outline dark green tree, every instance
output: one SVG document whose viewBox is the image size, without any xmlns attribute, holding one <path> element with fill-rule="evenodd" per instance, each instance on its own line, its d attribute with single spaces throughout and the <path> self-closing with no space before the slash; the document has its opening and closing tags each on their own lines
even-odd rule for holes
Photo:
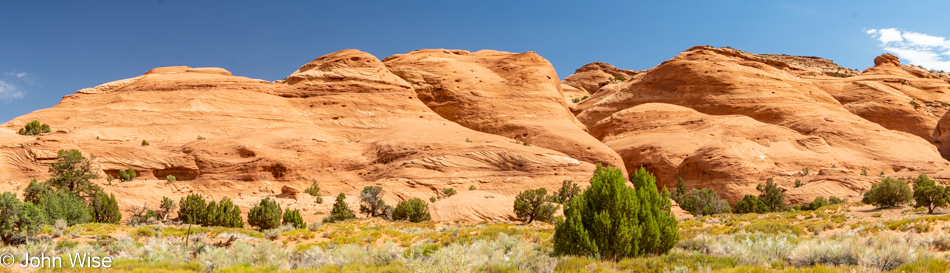
<svg viewBox="0 0 950 273">
<path fill-rule="evenodd" d="M 36 120 L 30 122 L 18 131 L 18 134 L 23 135 L 37 135 L 43 133 L 50 133 L 51 131 L 49 124 L 40 124 L 40 122 Z"/>
<path fill-rule="evenodd" d="M 306 227 L 306 224 L 302 218 L 300 211 L 296 209 L 292 210 L 288 209 L 284 212 L 282 219 L 282 224 L 288 224 L 292 225 L 295 229 L 302 229 Z"/>
<path fill-rule="evenodd" d="M 774 212 L 787 211 L 787 205 L 784 200 L 785 196 L 784 192 L 780 189 L 779 189 L 777 184 L 773 182 L 773 178 L 769 178 L 766 180 L 766 184 L 760 184 L 755 188 L 761 193 L 758 197 L 769 209 L 769 211 Z"/>
<path fill-rule="evenodd" d="M 282 209 L 276 202 L 276 201 L 269 198 L 262 199 L 259 204 L 255 206 L 249 211 L 248 218 L 248 225 L 258 227 L 262 230 L 273 229 L 279 227 L 281 223 Z"/>
<path fill-rule="evenodd" d="M 920 174 L 913 182 L 913 196 L 915 203 L 914 207 L 926 207 L 930 215 L 938 207 L 943 207 L 947 206 L 948 200 L 950 197 L 950 193 L 945 186 L 937 185 L 935 181 L 929 178 L 924 174 Z"/>
<path fill-rule="evenodd" d="M 95 159 L 95 155 L 87 159 L 77 150 L 59 150 L 57 154 L 57 161 L 50 164 L 49 172 L 52 176 L 45 184 L 53 189 L 60 191 L 70 191 L 77 195 L 91 204 L 91 198 L 102 191 L 100 187 L 89 180 L 98 178 L 91 166 L 91 161 Z"/>
<path fill-rule="evenodd" d="M 43 224 L 48 222 L 45 212 L 35 206 L 29 202 L 24 203 L 17 199 L 13 193 L 5 192 L 0 197 L 0 236 L 5 244 L 9 244 L 14 234 L 32 234 L 41 229 Z"/>
<path fill-rule="evenodd" d="M 400 201 L 397 205 L 392 214 L 393 220 L 399 221 L 406 220 L 412 222 L 420 222 L 429 221 L 431 217 L 428 211 L 428 204 L 419 198 L 415 198 L 408 200 Z"/>
<path fill-rule="evenodd" d="M 556 211 L 556 206 L 547 201 L 554 199 L 547 196 L 547 189 L 541 188 L 535 190 L 527 190 L 520 193 L 514 200 L 514 211 L 517 217 L 527 223 L 537 220 L 544 222 L 549 222 L 554 219 L 553 215 Z"/>
<path fill-rule="evenodd" d="M 38 207 L 44 210 L 48 218 L 52 220 L 61 219 L 65 220 L 70 225 L 86 223 L 93 221 L 94 219 L 87 204 L 76 195 L 66 191 L 49 191 L 44 197 L 38 205 Z"/>
<path fill-rule="evenodd" d="M 900 205 L 911 202 L 913 199 L 913 195 L 909 186 L 903 181 L 889 177 L 885 177 L 881 182 L 874 183 L 869 191 L 865 192 L 862 202 L 873 205 L 880 208 L 887 208 Z"/>
<path fill-rule="evenodd" d="M 208 206 L 209 214 L 205 226 L 217 226 L 233 228 L 243 228 L 244 226 L 243 218 L 241 216 L 241 211 L 239 207 L 233 204 L 232 200 L 228 197 L 224 197 L 215 205 L 214 201 Z"/>
<path fill-rule="evenodd" d="M 559 189 L 553 197 L 555 203 L 562 204 L 566 204 L 581 191 L 580 187 L 576 183 L 571 180 L 563 180 L 561 188 Z"/>
<path fill-rule="evenodd" d="M 759 199 L 753 195 L 745 195 L 744 198 L 737 202 L 734 208 L 734 212 L 739 214 L 752 213 L 768 213 L 768 207 Z"/>
<path fill-rule="evenodd" d="M 118 224 L 122 217 L 117 204 L 114 194 L 97 193 L 93 198 L 93 201 L 91 207 L 92 216 L 94 221 L 100 223 L 109 223 Z"/>
<path fill-rule="evenodd" d="M 40 203 L 40 202 L 51 189 L 45 182 L 39 182 L 35 179 L 32 179 L 28 186 L 24 191 L 24 202 L 30 202 L 36 204 Z"/>
<path fill-rule="evenodd" d="M 561 255 L 594 256 L 604 259 L 615 260 L 626 257 L 661 254 L 669 251 L 679 238 L 677 222 L 670 211 L 669 194 L 664 190 L 662 194 L 657 190 L 654 177 L 642 168 L 630 176 L 636 189 L 627 186 L 620 170 L 615 168 L 598 166 L 591 180 L 591 186 L 571 201 L 564 209 L 565 219 L 557 222 L 555 226 L 554 243 L 554 253 Z"/>
<path fill-rule="evenodd" d="M 365 186 L 360 195 L 360 212 L 367 215 L 367 217 L 380 217 L 388 220 L 391 219 L 392 207 L 388 205 L 382 200 L 383 195 L 381 186 Z"/>
<path fill-rule="evenodd" d="M 328 223 L 338 222 L 356 218 L 353 212 L 345 202 L 345 195 L 341 192 L 337 197 L 329 216 L 323 219 L 323 222 Z"/>
<path fill-rule="evenodd" d="M 816 210 L 824 206 L 826 206 L 830 205 L 830 204 L 826 198 L 822 196 L 817 196 L 811 203 L 807 204 L 801 206 L 801 210 Z"/>
<path fill-rule="evenodd" d="M 179 204 L 179 208 L 178 219 L 186 224 L 196 224 L 201 225 L 208 214 L 208 204 L 204 198 L 198 193 L 194 193 L 180 199 Z"/>
</svg>

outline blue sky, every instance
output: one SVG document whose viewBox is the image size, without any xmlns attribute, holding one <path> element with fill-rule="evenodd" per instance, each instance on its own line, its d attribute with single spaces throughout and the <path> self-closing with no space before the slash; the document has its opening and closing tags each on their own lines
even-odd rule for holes
<svg viewBox="0 0 950 273">
<path fill-rule="evenodd" d="M 552 62 L 562 79 L 584 64 L 600 60 L 626 69 L 648 69 L 694 45 L 728 46 L 752 52 L 818 56 L 834 60 L 844 67 L 863 69 L 873 64 L 873 57 L 888 51 L 897 53 L 905 63 L 910 61 L 932 68 L 950 70 L 950 43 L 941 37 L 950 37 L 950 31 L 944 24 L 948 4 L 937 1 L 919 1 L 908 4 L 892 1 L 771 1 L 564 1 L 255 1 L 3 1 L 0 5 L 0 122 L 53 105 L 76 90 L 115 80 L 137 76 L 154 67 L 179 65 L 222 67 L 237 75 L 274 81 L 281 79 L 314 58 L 343 49 L 356 48 L 370 53 L 380 58 L 421 48 L 488 49 L 516 52 L 535 51 Z"/>
</svg>

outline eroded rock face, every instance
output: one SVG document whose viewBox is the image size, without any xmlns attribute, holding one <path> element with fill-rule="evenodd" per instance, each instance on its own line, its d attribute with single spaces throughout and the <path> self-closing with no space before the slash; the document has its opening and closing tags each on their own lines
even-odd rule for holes
<svg viewBox="0 0 950 273">
<path fill-rule="evenodd" d="M 586 133 L 584 126 L 578 123 L 567 107 L 557 74 L 549 62 L 533 52 L 519 54 L 486 50 L 472 53 L 458 50 L 419 50 L 387 58 L 383 61 L 393 72 L 412 84 L 420 99 L 434 111 L 447 119 L 474 130 L 509 137 L 530 145 L 542 147 L 562 152 L 578 160 L 615 166 L 622 166 L 622 161 L 616 153 Z"/>
<path fill-rule="evenodd" d="M 683 177 L 689 185 L 719 188 L 733 203 L 746 194 L 755 194 L 754 186 L 770 176 L 789 189 L 795 180 L 820 181 L 814 174 L 804 175 L 804 167 L 814 170 L 830 166 L 852 170 L 868 169 L 872 173 L 935 170 L 949 165 L 922 135 L 929 119 L 928 113 L 882 102 L 883 107 L 874 107 L 872 103 L 845 100 L 860 86 L 874 85 L 883 80 L 872 72 L 852 73 L 846 77 L 824 76 L 813 72 L 795 73 L 797 65 L 791 65 L 778 58 L 755 55 L 731 49 L 694 47 L 608 92 L 604 91 L 581 104 L 578 119 L 591 128 L 591 133 L 619 152 L 629 166 L 647 163 L 660 174 L 660 183 L 673 186 L 675 176 Z M 916 88 L 902 93 L 891 91 L 888 96 L 906 96 L 912 92 L 916 98 L 943 96 L 943 92 L 929 92 Z M 692 109 L 696 113 L 674 108 L 671 104 Z M 650 103 L 664 103 L 663 108 Z M 855 192 L 838 192 L 844 196 Z"/>
<path fill-rule="evenodd" d="M 356 196 L 365 185 L 382 185 L 390 205 L 407 198 L 427 199 L 446 187 L 463 191 L 471 186 L 503 197 L 513 196 L 524 189 L 546 187 L 555 191 L 561 180 L 587 181 L 595 165 L 538 144 L 526 146 L 507 137 L 470 129 L 441 117 L 419 100 L 411 85 L 388 70 L 378 59 L 362 51 L 346 50 L 318 58 L 276 83 L 234 76 L 222 69 L 175 67 L 155 69 L 142 76 L 99 86 L 64 98 L 58 105 L 22 116 L 2 125 L 0 132 L 0 178 L 16 182 L 0 190 L 22 189 L 31 178 L 44 179 L 58 149 L 78 149 L 88 156 L 94 153 L 104 190 L 115 193 L 121 206 L 158 203 L 164 195 L 176 199 L 192 192 L 216 199 L 228 196 L 245 212 L 262 198 L 279 194 L 284 186 L 301 189 L 318 180 L 328 202 L 317 205 L 304 198 L 278 198 L 282 206 L 303 209 L 307 221 L 319 220 L 314 211 L 329 211 L 334 195 Z M 60 132 L 33 136 L 19 136 L 14 131 L 31 120 L 41 120 Z M 107 185 L 104 175 L 132 168 L 140 174 L 136 181 Z M 470 217 L 471 211 L 444 213 L 444 220 L 485 219 L 507 220 L 508 215 Z M 582 133 L 571 121 L 566 109 L 551 96 L 565 120 L 561 126 Z M 174 175 L 179 181 L 171 185 L 144 179 L 164 180 L 167 175 Z M 512 63 L 510 69 L 532 70 Z M 518 94 L 531 101 L 533 94 Z M 459 200 L 455 202 L 485 202 L 481 200 Z M 603 145 L 587 135 L 593 144 Z M 140 146 L 143 139 L 151 145 Z"/>
</svg>

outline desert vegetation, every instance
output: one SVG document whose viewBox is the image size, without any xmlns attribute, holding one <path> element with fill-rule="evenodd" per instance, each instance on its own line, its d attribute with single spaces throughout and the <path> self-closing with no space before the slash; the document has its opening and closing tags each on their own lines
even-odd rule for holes
<svg viewBox="0 0 950 273">
<path fill-rule="evenodd" d="M 647 272 L 868 272 L 943 272 L 948 267 L 946 251 L 950 250 L 950 215 L 928 215 L 947 205 L 948 190 L 923 174 L 914 179 L 884 177 L 870 189 L 859 204 L 836 197 L 817 197 L 810 203 L 787 205 L 784 194 L 770 178 L 758 187 L 760 195 L 747 195 L 732 208 L 711 189 L 688 189 L 680 179 L 672 192 L 656 185 L 656 177 L 642 168 L 634 171 L 627 181 L 619 169 L 598 166 L 586 189 L 567 179 L 556 192 L 542 188 L 521 192 L 511 206 L 523 223 L 430 223 L 429 203 L 417 198 L 400 201 L 394 208 L 382 201 L 385 188 L 367 185 L 358 197 L 361 220 L 339 193 L 330 214 L 321 222 L 305 223 L 300 210 L 283 208 L 270 198 L 265 198 L 248 211 L 246 225 L 240 209 L 227 197 L 212 201 L 199 194 L 189 194 L 176 202 L 166 196 L 155 210 L 146 205 L 129 207 L 130 217 L 123 226 L 114 195 L 108 194 L 89 180 L 95 178 L 88 160 L 77 151 L 61 151 L 57 161 L 49 166 L 53 177 L 44 182 L 32 181 L 23 194 L 23 202 L 10 192 L 0 194 L 0 223 L 4 244 L 0 251 L 16 254 L 40 252 L 61 256 L 76 250 L 116 258 L 113 269 L 128 270 L 147 266 L 151 272 L 268 272 L 272 271 L 365 272 L 609 272 L 620 271 Z M 670 211 L 674 200 L 693 215 L 692 219 L 677 220 Z M 319 197 L 316 181 L 304 192 Z M 900 207 L 911 202 L 916 209 Z M 554 216 L 559 209 L 563 216 Z"/>
</svg>

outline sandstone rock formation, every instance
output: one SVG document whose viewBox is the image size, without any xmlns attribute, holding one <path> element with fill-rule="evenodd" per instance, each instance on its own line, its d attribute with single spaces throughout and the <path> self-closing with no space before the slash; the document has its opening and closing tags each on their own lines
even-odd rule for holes
<svg viewBox="0 0 950 273">
<path fill-rule="evenodd" d="M 232 197 L 244 212 L 261 198 L 278 194 L 283 186 L 307 187 L 312 179 L 317 179 L 325 192 L 355 195 L 366 185 L 382 185 L 392 205 L 399 200 L 417 197 L 427 199 L 441 189 L 452 187 L 462 191 L 475 183 L 482 190 L 505 196 L 512 196 L 525 189 L 543 187 L 553 190 L 565 179 L 585 181 L 595 165 L 566 154 L 542 147 L 543 140 L 527 147 L 510 138 L 469 129 L 441 117 L 419 100 L 411 85 L 390 72 L 378 59 L 364 52 L 347 50 L 321 57 L 303 66 L 286 79 L 275 83 L 235 76 L 222 69 L 197 69 L 185 67 L 158 68 L 140 77 L 110 83 L 67 96 L 56 106 L 31 113 L 3 124 L 0 134 L 0 177 L 15 183 L 5 185 L 0 190 L 11 191 L 24 188 L 29 179 L 47 177 L 47 164 L 53 161 L 58 149 L 78 149 L 88 156 L 94 154 L 103 179 L 107 173 L 116 176 L 120 169 L 134 168 L 139 174 L 140 180 L 104 186 L 107 192 L 115 192 L 121 205 L 157 204 L 164 194 L 173 198 L 190 193 L 201 193 L 211 198 Z M 277 200 L 286 207 L 303 208 L 307 222 L 319 220 L 312 211 L 329 211 L 328 201 L 319 206 L 306 198 Z M 15 130 L 31 120 L 41 120 L 60 132 L 35 136 L 17 136 Z M 551 96 L 565 121 L 560 126 L 583 134 L 560 103 L 563 98 Z M 139 181 L 163 179 L 172 174 L 179 180 L 174 184 Z M 586 134 L 592 145 L 613 152 Z M 147 140 L 152 145 L 140 146 L 141 140 Z M 528 101 L 531 94 L 521 94 Z M 481 204 L 486 200 L 470 200 Z"/>
<path fill-rule="evenodd" d="M 816 181 L 814 175 L 804 175 L 804 169 L 816 170 L 832 166 L 853 170 L 867 169 L 875 173 L 934 171 L 948 165 L 921 131 L 928 124 L 916 120 L 930 120 L 929 113 L 921 111 L 900 115 L 903 106 L 873 107 L 871 102 L 858 103 L 845 98 L 860 85 L 873 85 L 885 80 L 871 72 L 846 74 L 840 77 L 819 75 L 808 77 L 801 69 L 802 64 L 792 65 L 778 58 L 752 54 L 728 48 L 694 47 L 625 83 L 616 90 L 603 90 L 581 105 L 578 119 L 591 128 L 591 133 L 622 154 L 628 168 L 642 165 L 654 169 L 663 184 L 672 186 L 677 175 L 694 187 L 714 187 L 733 202 L 747 194 L 755 194 L 754 186 L 772 176 L 783 186 L 791 188 L 795 180 Z M 932 101 L 943 97 L 942 88 L 920 86 L 901 92 L 887 88 L 888 96 L 906 96 L 911 93 L 920 100 Z M 860 189 L 854 188 L 842 195 L 855 194 Z"/>
<path fill-rule="evenodd" d="M 384 63 L 395 73 L 412 84 L 422 101 L 442 117 L 474 130 L 505 136 L 533 145 L 562 152 L 579 160 L 616 166 L 623 166 L 621 159 L 615 152 L 593 138 L 584 131 L 585 127 L 577 122 L 566 105 L 557 74 L 549 62 L 534 52 L 518 54 L 486 50 L 472 53 L 460 50 L 420 50 L 385 58 Z"/>
<path fill-rule="evenodd" d="M 947 116 L 950 75 L 902 64 L 888 53 L 875 59 L 875 66 L 858 72 L 822 58 L 771 54 L 755 54 L 734 49 L 699 46 L 645 71 L 622 70 L 602 62 L 586 65 L 561 81 L 549 62 L 533 52 L 519 54 L 494 51 L 420 50 L 381 59 L 357 50 L 345 50 L 316 58 L 280 81 L 272 82 L 236 76 L 221 68 L 162 67 L 139 76 L 80 90 L 51 108 L 39 110 L 0 125 L 0 181 L 0 191 L 21 191 L 32 178 L 45 179 L 59 149 L 78 149 L 94 158 L 101 177 L 96 182 L 117 196 L 120 206 L 158 204 L 164 195 L 175 199 L 194 192 L 216 200 L 228 196 L 245 212 L 262 198 L 279 195 L 282 207 L 301 209 L 306 222 L 317 221 L 331 209 L 333 197 L 344 192 L 347 204 L 358 208 L 357 195 L 364 186 L 382 185 L 388 204 L 411 198 L 429 199 L 445 188 L 455 188 L 460 194 L 430 204 L 433 221 L 513 221 L 512 198 L 523 190 L 544 187 L 553 192 L 567 178 L 585 186 L 597 162 L 631 170 L 642 167 L 656 173 L 661 185 L 672 186 L 679 176 L 691 187 L 714 188 L 733 203 L 746 194 L 755 194 L 755 185 L 773 177 L 795 203 L 810 202 L 814 197 L 831 195 L 855 199 L 883 174 L 902 177 L 934 173 L 942 184 L 950 177 L 950 120 Z M 53 133 L 22 137 L 15 131 L 33 119 L 51 125 Z M 140 174 L 135 181 L 109 184 L 103 178 L 131 167 Z M 326 196 L 322 205 L 299 192 L 316 178 Z M 179 182 L 164 183 L 167 175 L 174 175 Z"/>
</svg>

